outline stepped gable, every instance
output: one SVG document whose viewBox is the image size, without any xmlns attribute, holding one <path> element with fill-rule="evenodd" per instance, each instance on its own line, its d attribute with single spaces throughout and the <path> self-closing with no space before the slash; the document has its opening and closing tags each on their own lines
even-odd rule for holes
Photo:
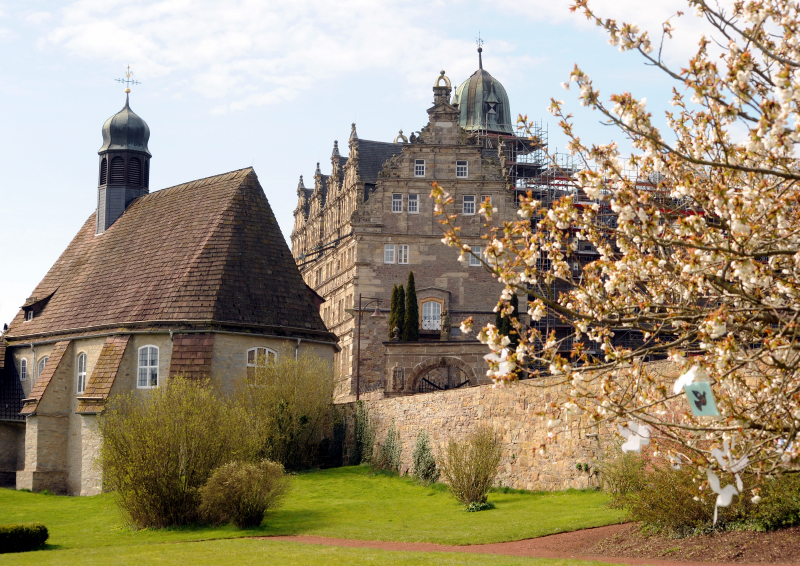
<svg viewBox="0 0 800 566">
<path fill-rule="evenodd" d="M 359 139 L 358 142 L 358 168 L 362 182 L 375 184 L 377 181 L 378 175 L 386 161 L 402 152 L 402 144 L 390 143 Z"/>
<path fill-rule="evenodd" d="M 315 336 L 324 340 L 337 341 L 327 330 L 299 272 L 252 167 L 153 192 L 136 200 L 103 235 L 94 236 L 95 214 L 90 217 L 32 294 L 40 298 L 52 294 L 46 306 L 29 321 L 24 323 L 22 311 L 14 318 L 6 335 L 10 342 L 32 335 L 65 333 L 112 327 L 162 326 L 177 329 L 195 326 L 228 325 L 243 329 L 255 329 L 285 336 Z"/>
<path fill-rule="evenodd" d="M 6 360 L 6 342 L 4 337 L 0 337 L 0 421 L 24 421 L 25 417 L 19 414 L 22 408 L 24 395 L 14 363 L 10 356 Z"/>
</svg>

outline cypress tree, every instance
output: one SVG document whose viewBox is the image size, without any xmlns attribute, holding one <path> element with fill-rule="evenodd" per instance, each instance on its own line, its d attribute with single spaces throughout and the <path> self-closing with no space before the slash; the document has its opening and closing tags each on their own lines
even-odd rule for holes
<svg viewBox="0 0 800 566">
<path fill-rule="evenodd" d="M 413 271 L 410 270 L 406 290 L 406 298 L 405 321 L 402 337 L 403 341 L 415 341 L 419 340 L 419 313 L 417 301 Z"/>
<path fill-rule="evenodd" d="M 389 339 L 393 337 L 392 331 L 397 325 L 397 311 L 398 289 L 397 285 L 394 285 L 392 292 L 390 306 L 390 314 L 388 324 L 389 327 L 388 331 Z"/>
<path fill-rule="evenodd" d="M 399 336 L 401 341 L 403 338 L 403 330 L 405 325 L 406 307 L 406 295 L 402 284 L 398 286 L 397 311 L 396 324 L 395 326 L 399 328 L 400 332 Z"/>
</svg>

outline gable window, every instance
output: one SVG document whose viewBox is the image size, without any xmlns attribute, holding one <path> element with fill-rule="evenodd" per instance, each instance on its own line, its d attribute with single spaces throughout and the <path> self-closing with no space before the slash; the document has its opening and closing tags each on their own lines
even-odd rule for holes
<svg viewBox="0 0 800 566">
<path fill-rule="evenodd" d="M 398 247 L 397 264 L 409 264 L 409 245 L 400 244 Z"/>
<path fill-rule="evenodd" d="M 27 360 L 26 358 L 22 358 L 20 362 L 20 380 L 24 382 L 27 378 Z"/>
<path fill-rule="evenodd" d="M 456 160 L 456 178 L 466 178 L 468 175 L 468 161 L 464 160 Z"/>
<path fill-rule="evenodd" d="M 416 159 L 414 167 L 414 177 L 425 177 L 425 159 Z"/>
<path fill-rule="evenodd" d="M 156 346 L 149 345 L 139 348 L 137 388 L 153 388 L 158 387 L 158 365 L 159 351 Z"/>
<path fill-rule="evenodd" d="M 482 265 L 480 260 L 472 255 L 469 255 L 469 266 L 480 266 Z M 482 251 L 482 246 L 471 246 L 471 250 L 476 256 L 481 257 Z"/>
<path fill-rule="evenodd" d="M 79 353 L 77 360 L 77 385 L 76 390 L 78 394 L 82 394 L 85 392 L 86 382 L 86 369 L 87 357 L 85 353 Z"/>
<path fill-rule="evenodd" d="M 395 244 L 384 244 L 384 264 L 395 264 Z"/>
<path fill-rule="evenodd" d="M 392 195 L 392 200 L 391 211 L 394 213 L 401 213 L 403 209 L 403 198 L 402 194 L 394 193 Z"/>
<path fill-rule="evenodd" d="M 436 301 L 430 301 L 422 303 L 422 329 L 427 330 L 441 330 L 441 318 L 442 304 Z"/>
<path fill-rule="evenodd" d="M 42 374 L 46 366 L 46 364 L 49 358 L 49 356 L 45 356 L 39 360 L 37 368 L 37 373 L 36 378 L 38 379 Z"/>
<path fill-rule="evenodd" d="M 276 352 L 270 349 L 262 347 L 258 347 L 247 350 L 247 377 L 248 381 L 254 381 L 259 370 L 274 364 L 276 360 Z"/>
<path fill-rule="evenodd" d="M 34 314 L 32 309 L 31 309 L 25 312 L 25 322 L 30 321 L 33 319 Z"/>
<path fill-rule="evenodd" d="M 408 197 L 408 212 L 415 214 L 419 213 L 419 195 L 415 194 L 410 194 Z"/>
<path fill-rule="evenodd" d="M 464 215 L 475 215 L 475 195 L 463 195 L 463 206 L 462 211 Z"/>
</svg>

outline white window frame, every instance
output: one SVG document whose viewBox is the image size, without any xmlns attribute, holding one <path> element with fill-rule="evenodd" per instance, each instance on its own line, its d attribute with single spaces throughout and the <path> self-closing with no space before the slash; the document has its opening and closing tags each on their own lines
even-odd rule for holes
<svg viewBox="0 0 800 566">
<path fill-rule="evenodd" d="M 409 264 L 409 245 L 405 244 L 399 244 L 397 248 L 397 264 Z"/>
<path fill-rule="evenodd" d="M 396 261 L 396 249 L 395 244 L 384 244 L 384 264 L 394 264 Z"/>
<path fill-rule="evenodd" d="M 419 214 L 419 194 L 408 194 L 408 213 L 413 214 Z M 413 207 L 412 205 L 413 202 Z"/>
<path fill-rule="evenodd" d="M 137 352 L 137 389 L 152 389 L 158 387 L 160 379 L 158 366 L 160 358 L 160 352 L 158 347 L 149 343 L 139 348 Z M 142 350 L 148 350 L 146 365 L 142 365 Z M 156 353 L 155 364 L 152 363 L 152 358 L 150 354 L 151 347 Z M 155 385 L 151 385 L 152 379 L 152 370 L 155 369 Z M 142 374 L 143 369 L 145 372 L 145 379 L 143 385 Z"/>
<path fill-rule="evenodd" d="M 469 267 L 478 267 L 483 264 L 477 258 L 470 254 L 469 257 Z M 482 246 L 471 246 L 471 251 L 475 254 L 480 257 L 482 254 L 483 249 Z"/>
<path fill-rule="evenodd" d="M 33 320 L 34 314 L 32 309 L 25 311 L 24 323 L 25 322 L 27 322 Z"/>
<path fill-rule="evenodd" d="M 400 193 L 392 193 L 391 208 L 391 213 L 403 213 L 403 195 Z"/>
<path fill-rule="evenodd" d="M 414 166 L 414 177 L 425 177 L 426 169 L 426 164 L 424 159 L 415 159 Z"/>
<path fill-rule="evenodd" d="M 266 347 L 261 346 L 248 349 L 245 357 L 247 374 L 248 379 L 251 379 L 251 373 L 255 373 L 258 368 L 265 368 L 276 363 L 278 355 L 276 351 Z M 259 363 L 260 360 L 259 355 L 263 355 L 263 364 Z M 251 361 L 251 351 L 254 354 Z M 258 351 L 263 349 L 263 354 Z"/>
<path fill-rule="evenodd" d="M 463 195 L 462 200 L 462 214 L 467 215 L 475 215 L 476 204 L 475 201 L 475 195 Z"/>
<path fill-rule="evenodd" d="M 37 370 L 36 379 L 38 380 L 42 373 L 46 367 L 46 364 L 49 359 L 49 356 L 43 356 L 39 361 L 37 365 Z"/>
<path fill-rule="evenodd" d="M 77 394 L 84 394 L 86 387 L 86 374 L 87 357 L 86 353 L 82 352 L 78 354 L 76 363 L 77 369 L 77 381 L 76 390 Z"/>
<path fill-rule="evenodd" d="M 444 309 L 441 302 L 434 300 L 427 300 L 422 303 L 421 308 L 422 324 L 421 326 L 423 330 L 441 330 L 441 314 Z M 429 311 L 438 311 L 438 316 L 431 312 Z M 439 309 L 433 308 L 434 303 Z"/>
<path fill-rule="evenodd" d="M 468 178 L 468 160 L 456 160 L 456 178 Z"/>
<path fill-rule="evenodd" d="M 25 358 L 21 358 L 20 363 L 20 381 L 26 381 L 27 377 L 27 359 Z"/>
</svg>

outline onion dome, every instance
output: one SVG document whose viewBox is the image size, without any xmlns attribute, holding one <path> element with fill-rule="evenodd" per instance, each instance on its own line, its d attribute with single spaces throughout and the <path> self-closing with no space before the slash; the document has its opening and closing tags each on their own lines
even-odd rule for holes
<svg viewBox="0 0 800 566">
<path fill-rule="evenodd" d="M 502 84 L 483 69 L 481 56 L 482 48 L 478 47 L 479 69 L 457 88 L 453 103 L 460 110 L 459 125 L 467 131 L 482 130 L 497 133 L 514 134 L 509 101 L 506 91 Z"/>
<path fill-rule="evenodd" d="M 108 119 L 102 127 L 103 145 L 97 153 L 102 153 L 110 151 L 136 151 L 151 156 L 147 146 L 150 135 L 150 130 L 146 122 L 130 109 L 128 95 L 126 95 L 126 103 L 122 110 Z"/>
</svg>

